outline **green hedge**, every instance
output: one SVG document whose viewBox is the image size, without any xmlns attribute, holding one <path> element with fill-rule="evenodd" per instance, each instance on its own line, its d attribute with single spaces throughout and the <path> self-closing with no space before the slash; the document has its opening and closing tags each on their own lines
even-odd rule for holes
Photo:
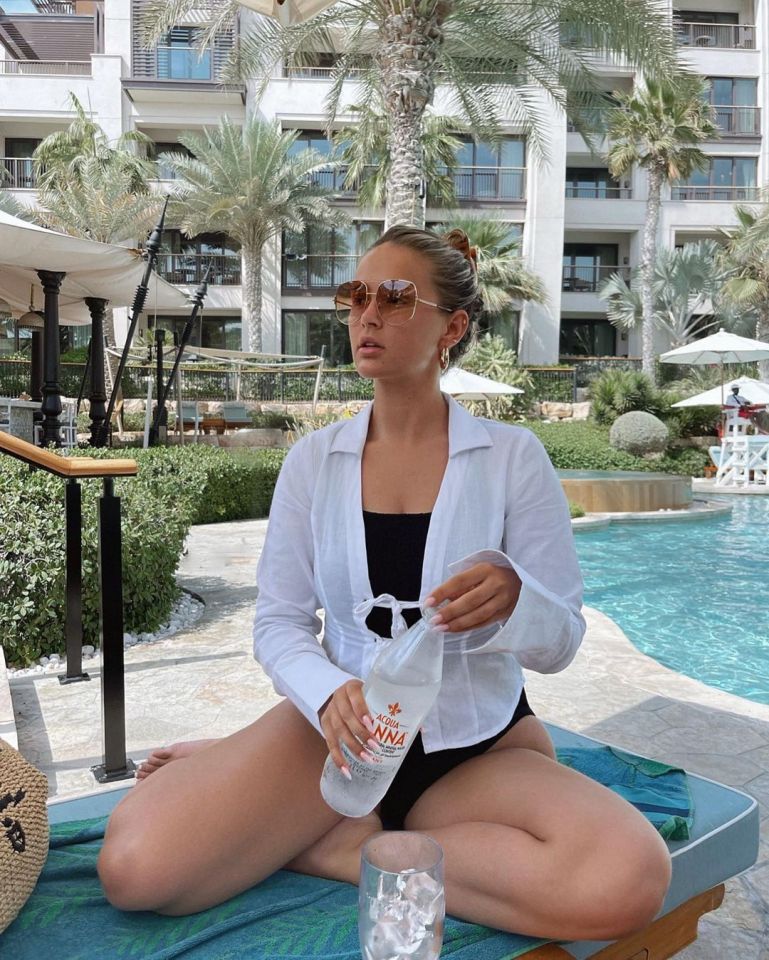
<svg viewBox="0 0 769 960">
<path fill-rule="evenodd" d="M 670 452 L 658 460 L 649 460 L 637 457 L 611 447 L 609 443 L 609 429 L 589 421 L 582 421 L 567 423 L 545 423 L 538 421 L 527 421 L 524 425 L 537 435 L 544 445 L 556 469 L 582 469 L 639 471 L 660 472 L 688 476 L 704 476 L 704 468 L 710 461 L 707 452 L 690 448 Z"/>
</svg>

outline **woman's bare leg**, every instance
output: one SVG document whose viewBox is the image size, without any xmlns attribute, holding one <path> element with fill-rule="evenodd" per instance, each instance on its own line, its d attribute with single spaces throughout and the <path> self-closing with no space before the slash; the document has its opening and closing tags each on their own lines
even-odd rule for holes
<svg viewBox="0 0 769 960">
<path fill-rule="evenodd" d="M 136 781 L 142 781 L 151 774 L 172 761 L 186 758 L 193 753 L 210 745 L 220 738 L 182 741 L 167 746 L 154 749 L 148 756 L 146 760 L 140 764 L 136 771 Z"/>
<path fill-rule="evenodd" d="M 221 902 L 259 882 L 309 848 L 343 819 L 326 805 L 320 794 L 319 779 L 327 754 L 326 743 L 289 701 L 283 701 L 248 727 L 155 771 L 120 803 L 110 819 L 97 868 L 108 899 L 120 909 L 151 910 L 174 915 L 193 913 Z"/>
</svg>

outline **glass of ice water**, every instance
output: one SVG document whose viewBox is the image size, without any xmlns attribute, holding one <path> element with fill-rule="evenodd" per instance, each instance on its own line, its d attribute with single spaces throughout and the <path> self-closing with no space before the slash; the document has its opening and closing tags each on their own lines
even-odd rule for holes
<svg viewBox="0 0 769 960">
<path fill-rule="evenodd" d="M 386 831 L 370 837 L 362 849 L 359 891 L 359 937 L 364 960 L 436 960 L 441 953 L 445 907 L 443 876 L 443 851 L 438 843 L 425 835 L 407 831 Z"/>
</svg>

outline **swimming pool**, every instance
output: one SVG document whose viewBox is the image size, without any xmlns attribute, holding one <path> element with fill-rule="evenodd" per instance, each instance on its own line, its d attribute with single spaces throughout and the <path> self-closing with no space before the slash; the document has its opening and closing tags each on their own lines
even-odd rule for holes
<svg viewBox="0 0 769 960">
<path fill-rule="evenodd" d="M 585 602 L 611 617 L 640 650 L 675 670 L 712 686 L 769 705 L 769 497 L 726 497 L 733 507 L 731 514 L 704 521 L 636 525 L 612 523 L 608 528 L 579 534 L 575 540 L 585 583 Z"/>
</svg>

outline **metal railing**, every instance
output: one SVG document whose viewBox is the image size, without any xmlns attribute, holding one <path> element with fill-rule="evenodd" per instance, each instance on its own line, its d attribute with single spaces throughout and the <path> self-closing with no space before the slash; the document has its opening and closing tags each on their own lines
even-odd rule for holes
<svg viewBox="0 0 769 960">
<path fill-rule="evenodd" d="M 76 15 L 76 0 L 37 0 L 32 4 L 27 0 L 3 0 L 2 7 L 6 15 L 22 14 L 27 15 L 39 14 L 44 15 Z"/>
<path fill-rule="evenodd" d="M 57 61 L 0 59 L 0 75 L 13 76 L 91 76 L 91 61 Z"/>
<path fill-rule="evenodd" d="M 578 185 L 567 183 L 565 194 L 566 198 L 591 199 L 632 199 L 632 189 L 618 186 L 606 186 L 601 184 L 589 185 L 582 184 Z"/>
<path fill-rule="evenodd" d="M 717 127 L 721 133 L 734 136 L 761 136 L 761 116 L 760 107 L 756 106 L 721 105 L 713 105 Z"/>
<path fill-rule="evenodd" d="M 617 369 L 635 371 L 640 371 L 642 364 L 641 358 L 619 357 L 598 357 L 561 355 L 560 360 L 573 365 L 575 369 L 575 377 L 576 387 L 583 388 L 588 387 L 593 379 L 608 369 L 616 370 Z M 667 364 L 661 364 L 662 367 L 672 366 Z"/>
<path fill-rule="evenodd" d="M 171 283 L 183 285 L 193 285 L 201 283 L 208 267 L 210 266 L 210 272 L 207 283 L 217 285 L 241 285 L 241 257 L 236 254 L 166 254 L 162 253 L 157 256 L 156 268 L 159 275 Z"/>
<path fill-rule="evenodd" d="M 319 79 L 326 80 L 331 79 L 335 68 L 327 66 L 323 67 L 319 67 L 307 66 L 303 67 L 297 66 L 291 67 L 285 66 L 283 72 L 284 78 L 293 79 Z M 361 75 L 363 71 L 359 69 L 355 68 L 348 71 L 348 77 L 354 77 Z"/>
<path fill-rule="evenodd" d="M 486 200 L 490 201 L 509 200 L 523 200 L 525 196 L 525 185 L 526 167 L 457 166 L 452 173 L 456 198 L 458 201 L 467 200 Z M 445 175 L 448 171 L 444 169 L 441 173 Z"/>
<path fill-rule="evenodd" d="M 737 49 L 755 49 L 755 40 L 756 30 L 755 25 L 745 24 L 721 24 L 679 21 L 675 20 L 674 28 L 678 45 L 708 48 Z"/>
<path fill-rule="evenodd" d="M 285 254 L 283 258 L 283 289 L 288 290 L 315 290 L 319 289 L 332 290 L 342 283 L 350 281 L 354 276 L 359 257 L 354 255 L 298 254 Z"/>
<path fill-rule="evenodd" d="M 32 158 L 0 158 L 0 188 L 15 189 L 34 189 L 37 185 L 37 172 Z"/>
<path fill-rule="evenodd" d="M 596 292 L 601 285 L 614 274 L 619 274 L 628 283 L 631 276 L 631 268 L 627 266 L 609 266 L 600 264 L 592 265 L 564 265 L 562 273 L 562 290 L 570 292 Z"/>
<path fill-rule="evenodd" d="M 759 199 L 759 188 L 755 186 L 720 186 L 706 185 L 702 186 L 690 185 L 679 185 L 671 187 L 671 199 L 681 201 L 751 201 Z"/>
</svg>

